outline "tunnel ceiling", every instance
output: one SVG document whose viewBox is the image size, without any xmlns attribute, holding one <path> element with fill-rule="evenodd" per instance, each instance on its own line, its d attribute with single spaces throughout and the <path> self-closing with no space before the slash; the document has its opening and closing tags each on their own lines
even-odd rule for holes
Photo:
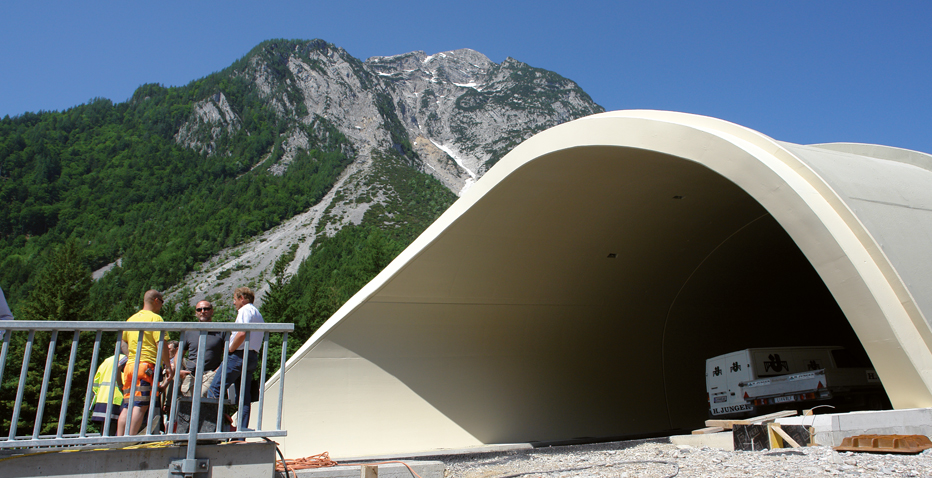
<svg viewBox="0 0 932 478">
<path fill-rule="evenodd" d="M 548 304 L 587 305 L 644 302 L 669 303 L 692 272 L 718 246 L 742 228 L 766 215 L 764 209 L 735 185 L 701 165 L 658 153 L 624 148 L 586 147 L 552 153 L 526 165 L 478 202 L 418 258 L 373 297 L 375 301 L 407 300 L 500 304 Z"/>
<path fill-rule="evenodd" d="M 543 132 L 508 155 L 374 280 L 345 305 L 291 360 L 285 404 L 286 416 L 308 423 L 308 431 L 290 429 L 285 454 L 295 457 L 322 445 L 347 455 L 495 443 L 638 435 L 700 426 L 705 417 L 704 360 L 715 355 L 754 346 L 841 345 L 858 349 L 863 342 L 889 390 L 902 390 L 931 403 L 921 367 L 899 374 L 883 372 L 928 356 L 928 348 L 911 356 L 887 340 L 889 329 L 925 323 L 923 317 L 890 310 L 882 295 L 898 300 L 899 284 L 883 288 L 863 265 L 851 265 L 846 255 L 861 253 L 834 221 L 831 207 L 817 201 L 829 188 L 812 184 L 810 171 L 762 146 L 781 152 L 770 138 L 718 120 L 655 112 L 632 118 L 601 115 Z M 366 435 L 321 417 L 338 417 L 343 424 L 366 424 Z"/>
</svg>

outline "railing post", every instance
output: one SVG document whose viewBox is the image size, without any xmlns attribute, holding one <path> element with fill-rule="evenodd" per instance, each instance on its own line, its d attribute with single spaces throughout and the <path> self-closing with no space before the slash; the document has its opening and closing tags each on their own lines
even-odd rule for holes
<svg viewBox="0 0 932 478">
<path fill-rule="evenodd" d="M 80 331 L 76 330 L 75 329 L 72 344 L 71 353 L 69 359 L 69 363 L 64 391 L 56 436 L 57 440 L 61 438 L 63 433 L 65 424 L 72 380 L 78 345 L 79 341 Z"/>
<path fill-rule="evenodd" d="M 262 366 L 260 376 L 260 382 L 258 402 L 259 406 L 257 418 L 257 430 L 262 430 L 262 422 L 264 403 L 264 394 L 266 379 L 267 364 L 266 363 L 268 354 L 269 342 L 269 332 L 263 333 L 262 346 Z"/>
<path fill-rule="evenodd" d="M 5 368 L 6 360 L 8 352 L 10 336 L 12 335 L 12 330 L 5 332 L 3 339 L 2 349 L 0 349 L 0 386 L 2 386 L 2 382 L 3 374 Z"/>
<path fill-rule="evenodd" d="M 32 439 L 38 439 L 44 413 L 46 393 L 51 372 L 51 366 L 54 361 L 55 350 L 57 343 L 58 330 L 52 331 L 44 374 L 40 394 L 39 402 L 37 405 L 37 410 Z"/>
<path fill-rule="evenodd" d="M 220 389 L 218 399 L 218 404 L 217 421 L 218 427 L 221 422 L 223 414 L 223 408 L 224 396 L 226 392 L 226 387 L 227 365 L 229 354 L 229 344 L 232 333 L 225 335 L 223 359 L 221 365 L 221 374 Z"/>
<path fill-rule="evenodd" d="M 20 383 L 21 384 L 18 388 L 16 401 L 15 402 L 13 416 L 11 420 L 11 424 L 9 436 L 9 440 L 14 440 L 16 436 L 17 424 L 19 418 L 24 390 L 22 384 L 26 384 L 27 373 L 31 355 L 31 351 L 34 339 L 35 330 L 30 330 L 28 335 L 26 347 L 24 354 L 23 365 L 21 370 Z"/>
<path fill-rule="evenodd" d="M 248 358 L 250 353 L 249 346 L 252 333 L 248 331 L 245 332 L 245 339 L 240 374 L 241 372 L 240 383 L 238 390 L 237 427 L 238 431 L 243 428 L 248 428 L 248 423 L 243 424 L 244 418 L 243 413 L 247 379 L 249 378 L 247 371 Z"/>
<path fill-rule="evenodd" d="M 157 343 L 157 353 L 153 373 L 149 403 L 146 431 L 146 435 L 153 435 L 155 422 L 153 420 L 155 413 L 155 408 L 160 405 L 157 401 L 159 391 L 159 387 L 161 383 L 161 367 L 163 352 L 165 345 L 166 333 L 162 332 Z"/>
<path fill-rule="evenodd" d="M 170 415 L 168 418 L 166 426 L 167 428 L 166 433 L 174 432 L 176 425 L 177 406 L 179 397 L 180 384 L 181 380 L 180 375 L 181 367 L 183 359 L 183 352 L 185 349 L 185 333 L 179 333 L 179 341 L 174 366 L 174 374 L 171 401 L 172 405 Z"/>
<path fill-rule="evenodd" d="M 120 376 L 122 382 L 122 375 L 119 371 L 119 358 L 122 352 L 122 332 L 118 332 L 115 343 L 114 349 L 114 353 L 112 357 L 110 384 L 110 395 L 107 404 L 107 412 L 102 427 L 101 436 L 109 436 L 110 430 L 110 424 L 112 423 L 111 410 L 113 399 L 113 393 L 117 386 L 117 377 Z M 122 386 L 117 393 L 123 396 Z M 132 408 L 130 405 L 127 412 L 132 413 Z M 130 414 L 126 415 L 131 418 Z"/>
<path fill-rule="evenodd" d="M 196 451 L 197 433 L 199 432 L 200 418 L 201 390 L 203 383 L 204 359 L 206 344 L 207 332 L 202 330 L 199 334 L 198 345 L 198 354 L 195 369 L 195 374 L 192 392 L 192 403 L 189 418 L 188 440 L 186 454 L 186 459 L 188 464 L 193 463 L 196 457 Z M 222 429 L 222 422 L 218 419 L 215 428 L 215 432 L 220 432 Z M 218 399 L 218 408 L 222 410 L 223 397 Z"/>
<path fill-rule="evenodd" d="M 131 426 L 134 414 L 135 395 L 138 379 L 137 379 L 139 368 L 144 331 L 139 329 L 137 337 L 137 345 L 134 360 L 133 373 L 131 377 L 131 381 L 129 397 L 129 403 L 127 403 L 127 416 L 125 423 L 124 435 L 131 435 L 132 426 Z"/>
<path fill-rule="evenodd" d="M 284 383 L 285 377 L 285 368 L 287 356 L 287 342 L 288 332 L 283 332 L 282 351 L 281 361 L 279 371 L 279 381 L 278 408 L 276 429 L 281 431 L 281 426 L 283 406 Z"/>
<path fill-rule="evenodd" d="M 82 438 L 86 436 L 87 418 L 93 388 L 94 376 L 90 371 L 96 371 L 99 349 L 102 335 L 102 331 L 98 330 L 95 337 L 95 343 L 90 364 L 90 368 L 89 372 L 88 383 L 82 415 L 81 427 L 79 435 Z"/>
</svg>

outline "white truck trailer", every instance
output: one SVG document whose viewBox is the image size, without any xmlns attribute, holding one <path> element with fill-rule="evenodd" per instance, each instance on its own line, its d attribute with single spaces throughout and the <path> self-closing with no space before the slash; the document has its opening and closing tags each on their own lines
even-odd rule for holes
<svg viewBox="0 0 932 478">
<path fill-rule="evenodd" d="M 765 414 L 784 409 L 810 408 L 820 404 L 830 404 L 844 410 L 889 408 L 888 402 L 877 374 L 867 363 L 859 362 L 846 348 L 834 347 L 783 347 L 745 349 L 707 359 L 706 376 L 710 418 L 735 418 Z"/>
</svg>

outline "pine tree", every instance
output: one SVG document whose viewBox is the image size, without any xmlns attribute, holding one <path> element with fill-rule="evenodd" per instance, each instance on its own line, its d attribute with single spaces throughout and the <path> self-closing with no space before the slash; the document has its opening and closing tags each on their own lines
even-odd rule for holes
<svg viewBox="0 0 932 478">
<path fill-rule="evenodd" d="M 288 265 L 293 259 L 298 245 L 294 244 L 289 253 L 282 254 L 273 266 L 273 280 L 267 281 L 270 288 L 264 295 L 260 311 L 265 321 L 281 323 L 290 322 L 290 304 L 289 297 L 294 295 L 289 293 L 289 281 L 291 276 L 285 272 Z M 282 334 L 270 334 L 269 341 L 269 374 L 274 373 L 279 367 L 282 348 Z M 299 344 L 290 342 L 290 349 L 295 350 Z"/>
<path fill-rule="evenodd" d="M 92 284 L 90 269 L 84 264 L 83 252 L 75 239 L 71 239 L 57 248 L 49 261 L 39 275 L 36 288 L 32 291 L 22 309 L 22 319 L 30 320 L 86 321 L 91 319 L 91 311 L 89 305 L 89 291 Z"/>
<path fill-rule="evenodd" d="M 281 255 L 272 268 L 273 280 L 267 281 L 270 289 L 265 295 L 261 307 L 261 312 L 264 319 L 268 322 L 283 322 L 289 305 L 288 301 L 287 286 L 290 276 L 285 272 L 288 265 L 294 257 L 294 253 Z"/>
<path fill-rule="evenodd" d="M 89 306 L 89 291 L 92 284 L 90 269 L 85 265 L 83 252 L 76 240 L 69 240 L 54 251 L 44 268 L 40 271 L 36 287 L 30 294 L 17 319 L 52 321 L 87 321 L 92 317 Z M 43 377 L 52 334 L 48 332 L 37 332 L 34 338 L 17 429 L 17 435 L 30 434 L 35 421 Z M 66 331 L 57 335 L 40 434 L 54 433 L 58 426 L 58 418 L 64 395 L 64 386 L 67 376 L 73 333 Z M 69 399 L 66 430 L 73 432 L 79 428 L 84 397 L 83 385 L 87 383 L 93 347 L 93 333 L 84 333 L 79 336 L 80 340 L 72 378 L 72 388 Z M 16 332 L 11 339 L 10 358 L 0 391 L 0 414 L 3 418 L 2 429 L 9 430 L 27 339 L 27 332 Z"/>
</svg>

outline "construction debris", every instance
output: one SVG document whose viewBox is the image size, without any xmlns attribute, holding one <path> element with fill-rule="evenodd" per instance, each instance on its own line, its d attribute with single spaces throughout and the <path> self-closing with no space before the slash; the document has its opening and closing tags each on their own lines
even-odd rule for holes
<svg viewBox="0 0 932 478">
<path fill-rule="evenodd" d="M 841 445 L 833 448 L 837 451 L 867 452 L 882 453 L 916 454 L 932 447 L 932 441 L 927 437 L 923 435 L 858 435 L 844 438 Z"/>
</svg>

